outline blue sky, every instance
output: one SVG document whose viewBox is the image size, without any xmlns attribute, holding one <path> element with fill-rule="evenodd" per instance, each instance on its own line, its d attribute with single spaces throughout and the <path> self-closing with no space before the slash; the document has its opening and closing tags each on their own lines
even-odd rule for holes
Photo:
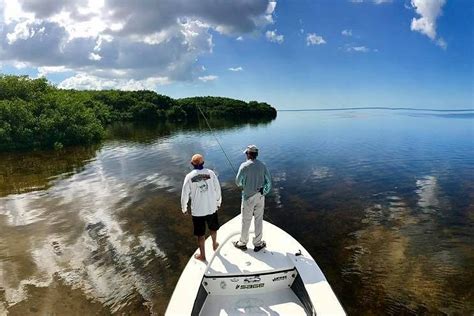
<svg viewBox="0 0 474 316">
<path fill-rule="evenodd" d="M 76 6 L 53 0 L 0 0 L 0 10 L 4 12 L 0 22 L 0 71 L 4 73 L 42 75 L 61 87 L 84 88 L 152 89 L 174 97 L 201 95 L 217 95 L 249 100 L 266 101 L 280 109 L 303 108 L 332 108 L 377 106 L 457 109 L 474 107 L 474 24 L 474 2 L 467 0 L 361 0 L 319 1 L 315 0 L 271 1 L 266 0 L 219 2 L 212 1 L 166 0 L 143 1 L 141 6 L 129 6 L 118 0 L 93 1 L 79 0 Z"/>
</svg>

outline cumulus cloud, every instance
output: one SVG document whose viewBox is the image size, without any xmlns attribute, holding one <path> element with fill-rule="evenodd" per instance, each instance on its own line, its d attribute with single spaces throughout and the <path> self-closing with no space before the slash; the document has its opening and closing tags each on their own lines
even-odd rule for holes
<svg viewBox="0 0 474 316">
<path fill-rule="evenodd" d="M 276 29 L 272 31 L 267 31 L 265 34 L 266 38 L 271 42 L 278 43 L 278 44 L 282 44 L 284 40 L 284 36 L 278 34 Z"/>
<path fill-rule="evenodd" d="M 53 66 L 51 67 L 39 67 L 37 68 L 39 77 L 45 77 L 50 74 L 59 73 L 66 73 L 71 71 L 71 70 L 63 66 Z"/>
<path fill-rule="evenodd" d="M 62 85 L 71 87 L 72 83 L 82 87 L 89 83 L 93 86 L 92 80 L 100 80 L 95 86 L 104 87 L 114 84 L 125 87 L 156 82 L 199 79 L 203 69 L 196 63 L 200 56 L 212 53 L 214 47 L 212 32 L 239 38 L 243 35 L 260 31 L 266 26 L 272 23 L 276 2 L 269 0 L 238 0 L 234 1 L 194 0 L 143 0 L 138 4 L 132 1 L 114 0 L 0 0 L 0 62 L 8 64 L 21 61 L 31 67 L 47 69 L 62 67 L 77 74 Z"/>
<path fill-rule="evenodd" d="M 59 88 L 70 89 L 77 89 L 81 90 L 90 89 L 100 90 L 107 89 L 134 90 L 152 90 L 156 88 L 156 86 L 170 83 L 169 79 L 165 77 L 150 77 L 142 80 L 128 79 L 122 79 L 110 78 L 108 79 L 84 73 L 80 73 L 66 79 L 59 84 Z"/>
<path fill-rule="evenodd" d="M 232 67 L 228 68 L 228 70 L 234 72 L 238 72 L 243 71 L 243 69 L 240 65 L 239 67 L 234 67 L 236 68 Z"/>
<path fill-rule="evenodd" d="M 314 33 L 309 33 L 308 35 L 307 33 L 306 42 L 307 46 L 315 45 L 319 45 L 326 44 L 326 42 L 323 37 L 318 35 Z"/>
<path fill-rule="evenodd" d="M 438 18 L 442 13 L 442 8 L 446 2 L 446 0 L 412 0 L 411 3 L 412 6 L 420 17 L 418 18 L 413 18 L 411 24 L 411 30 L 419 32 L 427 36 L 439 46 L 444 49 L 447 48 L 447 44 L 443 38 L 437 38 L 436 23 Z"/>
</svg>

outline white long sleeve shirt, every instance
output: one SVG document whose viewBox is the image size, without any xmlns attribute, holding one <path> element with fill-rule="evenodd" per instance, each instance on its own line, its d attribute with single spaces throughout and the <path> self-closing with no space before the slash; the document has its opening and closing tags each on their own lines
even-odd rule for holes
<svg viewBox="0 0 474 316">
<path fill-rule="evenodd" d="M 217 177 L 213 171 L 206 168 L 200 170 L 196 169 L 187 174 L 184 180 L 181 197 L 181 204 L 182 212 L 186 213 L 189 199 L 191 199 L 191 214 L 194 216 L 204 216 L 212 214 L 220 207 L 222 201 L 220 184 Z"/>
</svg>

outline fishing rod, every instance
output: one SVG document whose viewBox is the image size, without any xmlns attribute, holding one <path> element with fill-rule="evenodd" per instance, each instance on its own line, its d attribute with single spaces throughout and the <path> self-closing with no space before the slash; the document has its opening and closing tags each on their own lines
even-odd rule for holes
<svg viewBox="0 0 474 316">
<path fill-rule="evenodd" d="M 229 164 L 235 175 L 237 175 L 236 169 L 234 167 L 232 163 L 229 158 L 220 142 L 217 137 L 208 121 L 206 116 L 202 110 L 198 103 L 196 103 L 196 107 L 197 106 L 207 125 L 212 135 L 213 135 L 219 146 L 226 158 Z"/>
</svg>

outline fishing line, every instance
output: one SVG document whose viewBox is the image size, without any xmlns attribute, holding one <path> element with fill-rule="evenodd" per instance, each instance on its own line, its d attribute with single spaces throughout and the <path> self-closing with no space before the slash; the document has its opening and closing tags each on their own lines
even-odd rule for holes
<svg viewBox="0 0 474 316">
<path fill-rule="evenodd" d="M 235 175 L 237 175 L 236 169 L 234 167 L 224 149 L 217 137 L 209 123 L 206 116 L 199 105 L 199 104 L 196 103 L 196 105 L 204 118 L 205 121 L 211 133 L 214 137 L 218 144 L 220 148 L 224 154 L 227 160 Z"/>
</svg>

